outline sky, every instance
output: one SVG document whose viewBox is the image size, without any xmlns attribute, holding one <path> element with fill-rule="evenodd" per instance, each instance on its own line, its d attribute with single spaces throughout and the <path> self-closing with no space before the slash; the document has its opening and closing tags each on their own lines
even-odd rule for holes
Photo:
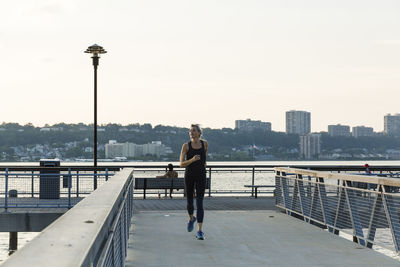
<svg viewBox="0 0 400 267">
<path fill-rule="evenodd" d="M 2 97 L 0 105 L 0 122 L 32 123 L 37 126 L 61 122 L 72 123 L 93 123 L 93 70 L 90 55 L 83 53 L 86 48 L 96 42 L 109 52 L 101 57 L 98 73 L 98 123 L 147 123 L 186 127 L 194 122 L 210 128 L 234 127 L 235 120 L 248 118 L 271 122 L 273 131 L 285 131 L 285 112 L 289 110 L 305 110 L 311 112 L 311 131 L 327 131 L 328 124 L 361 125 L 373 127 L 375 131 L 383 131 L 383 118 L 386 113 L 400 113 L 400 1 L 342 0 L 331 1 L 309 0 L 270 1 L 266 0 L 121 0 L 117 1 L 91 0 L 21 0 L 2 2 L 0 12 L 0 90 Z"/>
</svg>

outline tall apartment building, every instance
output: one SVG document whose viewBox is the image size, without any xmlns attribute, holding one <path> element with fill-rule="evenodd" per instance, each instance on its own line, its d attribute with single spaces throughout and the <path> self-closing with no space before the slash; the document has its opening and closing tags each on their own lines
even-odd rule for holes
<svg viewBox="0 0 400 267">
<path fill-rule="evenodd" d="M 236 120 L 235 123 L 235 128 L 236 130 L 249 132 L 254 130 L 255 129 L 260 129 L 266 131 L 271 131 L 271 123 L 269 122 L 263 122 L 259 120 L 252 120 L 249 119 L 245 120 Z"/>
<path fill-rule="evenodd" d="M 309 134 L 305 135 L 301 135 L 299 144 L 300 148 L 300 154 L 302 158 L 309 159 L 318 158 L 319 155 L 321 151 L 321 135 L 319 134 Z"/>
<path fill-rule="evenodd" d="M 366 136 L 372 136 L 374 135 L 373 128 L 371 127 L 359 126 L 357 126 L 352 128 L 352 135 L 357 138 L 359 137 Z"/>
<path fill-rule="evenodd" d="M 400 114 L 396 114 L 392 115 L 390 114 L 388 114 L 384 116 L 384 132 L 389 135 L 400 135 Z"/>
<path fill-rule="evenodd" d="M 291 134 L 298 134 L 303 135 L 307 134 L 311 132 L 311 113 L 306 111 L 298 111 L 292 110 L 286 112 L 286 133 Z"/>
<path fill-rule="evenodd" d="M 349 136 L 351 135 L 350 130 L 350 126 L 337 124 L 338 125 L 328 125 L 328 131 L 329 135 L 334 137 L 337 136 Z"/>
</svg>

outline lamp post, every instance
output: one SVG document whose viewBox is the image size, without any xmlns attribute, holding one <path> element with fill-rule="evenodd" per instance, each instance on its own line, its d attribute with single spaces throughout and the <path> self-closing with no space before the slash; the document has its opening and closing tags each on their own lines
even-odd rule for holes
<svg viewBox="0 0 400 267">
<path fill-rule="evenodd" d="M 107 52 L 100 46 L 96 44 L 93 45 L 88 47 L 85 53 L 91 53 L 92 55 L 94 70 L 94 136 L 93 155 L 95 171 L 94 184 L 94 189 L 97 189 L 97 174 L 96 176 L 97 170 L 96 171 L 97 163 L 97 69 L 99 62 L 100 54 L 103 54 Z"/>
</svg>

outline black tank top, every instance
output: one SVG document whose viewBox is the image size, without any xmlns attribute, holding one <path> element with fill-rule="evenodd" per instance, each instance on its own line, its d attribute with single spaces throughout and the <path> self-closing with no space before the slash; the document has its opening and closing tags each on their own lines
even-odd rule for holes
<svg viewBox="0 0 400 267">
<path fill-rule="evenodd" d="M 195 149 L 192 147 L 191 140 L 188 144 L 189 149 L 186 156 L 186 159 L 190 159 L 196 155 L 200 155 L 200 160 L 196 161 L 192 163 L 186 167 L 186 174 L 195 175 L 202 175 L 205 173 L 205 169 L 206 155 L 205 148 L 203 140 L 200 140 L 201 144 L 201 148 L 199 149 Z"/>
</svg>

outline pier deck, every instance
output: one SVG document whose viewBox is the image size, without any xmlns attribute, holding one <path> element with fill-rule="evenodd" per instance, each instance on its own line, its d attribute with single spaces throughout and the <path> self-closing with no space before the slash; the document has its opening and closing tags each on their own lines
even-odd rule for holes
<svg viewBox="0 0 400 267">
<path fill-rule="evenodd" d="M 202 241 L 196 240 L 194 236 L 195 232 L 189 233 L 186 230 L 187 217 L 184 199 L 159 199 L 141 201 L 135 200 L 135 213 L 132 221 L 126 262 L 126 266 L 362 266 L 399 266 L 400 262 L 374 251 L 366 248 L 284 214 L 274 208 L 273 198 L 216 198 L 205 199 L 205 223 L 204 230 L 206 239 Z M 247 208 L 251 206 L 252 210 Z"/>
</svg>

